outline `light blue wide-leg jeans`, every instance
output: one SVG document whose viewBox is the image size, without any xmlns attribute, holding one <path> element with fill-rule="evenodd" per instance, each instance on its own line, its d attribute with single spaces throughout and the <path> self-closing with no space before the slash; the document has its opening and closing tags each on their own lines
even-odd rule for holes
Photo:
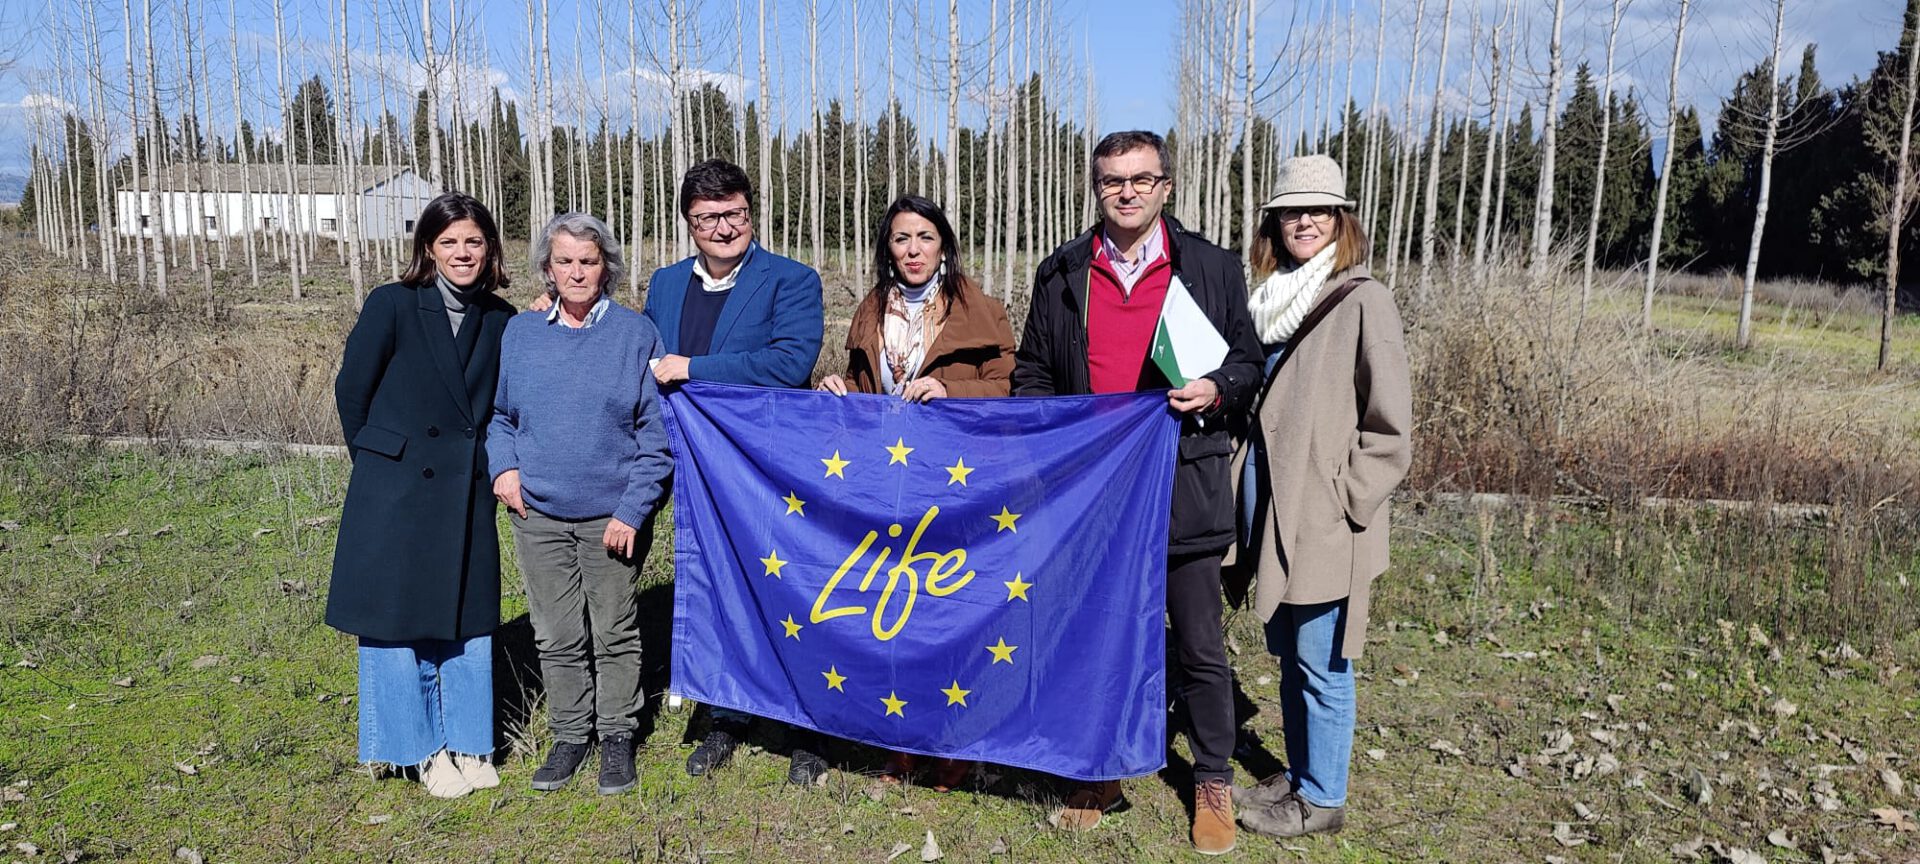
<svg viewBox="0 0 1920 864">
<path fill-rule="evenodd" d="M 359 645 L 359 761 L 412 767 L 422 764 L 441 750 L 487 758 L 493 751 L 493 692 L 491 635 L 463 639 L 390 642 L 361 637 Z"/>
</svg>

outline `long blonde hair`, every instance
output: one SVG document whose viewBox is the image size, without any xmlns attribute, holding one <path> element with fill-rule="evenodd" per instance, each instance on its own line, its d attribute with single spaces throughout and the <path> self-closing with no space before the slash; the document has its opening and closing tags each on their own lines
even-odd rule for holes
<svg viewBox="0 0 1920 864">
<path fill-rule="evenodd" d="M 1279 208 L 1264 211 L 1251 250 L 1249 261 L 1255 281 L 1263 280 L 1281 267 L 1282 261 L 1291 261 L 1291 254 L 1286 252 L 1280 226 Z M 1334 272 L 1338 273 L 1363 263 L 1370 245 L 1365 230 L 1352 212 L 1344 208 L 1335 208 L 1331 234 L 1334 242 L 1338 244 L 1335 254 Z"/>
</svg>

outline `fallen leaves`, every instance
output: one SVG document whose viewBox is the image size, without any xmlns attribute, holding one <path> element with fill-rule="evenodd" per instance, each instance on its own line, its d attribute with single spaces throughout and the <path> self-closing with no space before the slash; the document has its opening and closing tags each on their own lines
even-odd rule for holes
<svg viewBox="0 0 1920 864">
<path fill-rule="evenodd" d="M 1782 697 L 1767 706 L 1769 711 L 1782 719 L 1791 718 L 1799 712 L 1798 705 Z"/>
<path fill-rule="evenodd" d="M 1456 757 L 1462 757 L 1465 755 L 1464 751 L 1450 741 L 1443 739 L 1438 739 L 1428 745 L 1427 750 L 1442 753 Z"/>
<path fill-rule="evenodd" d="M 1876 819 L 1879 825 L 1901 833 L 1913 832 L 1920 826 L 1916 826 L 1912 813 L 1892 807 L 1874 808 L 1871 812 Z"/>
<path fill-rule="evenodd" d="M 1892 797 L 1899 798 L 1904 796 L 1905 787 L 1904 782 L 1900 775 L 1893 768 L 1882 768 L 1878 773 L 1883 785 Z"/>
<path fill-rule="evenodd" d="M 926 832 L 925 839 L 920 852 L 920 861 L 925 862 L 931 862 L 938 861 L 943 857 L 943 853 L 931 830 Z"/>
</svg>

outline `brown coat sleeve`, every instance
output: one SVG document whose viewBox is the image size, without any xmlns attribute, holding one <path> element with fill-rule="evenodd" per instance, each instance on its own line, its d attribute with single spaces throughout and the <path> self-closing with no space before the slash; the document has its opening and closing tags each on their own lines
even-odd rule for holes
<svg viewBox="0 0 1920 864">
<path fill-rule="evenodd" d="M 1009 321 L 1002 305 L 987 298 L 975 298 L 975 306 L 982 299 L 988 299 L 989 326 L 993 329 L 997 353 L 977 366 L 977 377 L 941 381 L 951 397 L 963 398 L 980 397 L 1005 397 L 1010 395 L 1011 377 L 1015 364 L 1015 349 Z"/>
</svg>

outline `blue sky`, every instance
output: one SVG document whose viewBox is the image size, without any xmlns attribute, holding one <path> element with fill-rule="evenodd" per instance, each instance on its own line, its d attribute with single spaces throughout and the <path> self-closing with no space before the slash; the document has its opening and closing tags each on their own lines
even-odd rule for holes
<svg viewBox="0 0 1920 864">
<path fill-rule="evenodd" d="M 1178 63 L 1179 4 L 1166 0 L 1057 0 L 1032 14 L 1052 21 L 1034 40 L 1034 51 L 1075 76 L 1059 85 L 1065 110 L 1078 116 L 1085 101 L 1080 69 L 1093 71 L 1098 127 L 1167 129 L 1174 121 L 1178 81 L 1195 73 Z M 8 0 L 0 5 L 0 171 L 23 169 L 35 111 L 70 103 L 85 107 L 85 76 L 62 72 L 86 67 L 80 49 L 81 3 L 94 2 L 104 38 L 103 87 L 125 87 L 120 6 L 99 0 Z M 1376 27 L 1385 8 L 1384 103 L 1400 111 L 1415 3 L 1384 0 L 1315 0 L 1294 4 L 1271 0 L 1258 6 L 1256 60 L 1280 73 L 1306 71 L 1292 86 L 1270 85 L 1259 98 L 1262 113 L 1299 119 L 1313 102 L 1300 78 L 1314 80 L 1316 67 L 1297 52 L 1304 46 L 1324 46 L 1323 60 L 1334 69 L 1333 97 L 1344 97 L 1348 9 L 1355 10 L 1353 94 L 1364 104 L 1372 88 Z M 887 0 L 768 0 L 770 62 L 787 123 L 805 122 L 809 8 L 819 9 L 823 94 L 850 99 L 858 76 L 868 116 L 877 115 L 885 90 Z M 228 16 L 229 0 L 156 3 L 155 40 L 164 91 L 180 92 L 183 27 L 201 28 L 192 41 L 215 46 L 203 74 L 212 81 L 215 135 L 231 130 L 230 20 L 239 27 L 244 113 L 269 129 L 275 120 L 272 0 L 232 0 L 238 16 Z M 551 0 L 553 76 L 581 93 L 569 101 L 590 118 L 604 109 L 623 124 L 635 74 L 651 100 L 664 86 L 658 63 L 644 59 L 637 72 L 626 63 L 627 3 Z M 1891 0 L 1788 0 L 1785 66 L 1796 68 L 1801 45 L 1817 42 L 1820 73 L 1831 86 L 1865 73 L 1878 50 L 1891 49 L 1899 26 L 1899 4 Z M 1682 96 L 1709 115 L 1738 73 L 1766 56 L 1772 7 L 1766 0 L 1696 0 L 1682 75 Z M 350 44 L 362 117 L 377 113 L 382 75 L 395 109 L 421 80 L 418 5 L 414 0 L 355 2 Z M 894 0 L 897 93 L 926 132 L 939 135 L 945 117 L 946 5 L 935 0 Z M 501 86 L 510 96 L 526 92 L 528 24 L 524 0 L 456 0 L 462 11 L 465 81 Z M 755 0 L 688 0 L 699 26 L 687 79 L 703 75 L 732 91 L 757 96 Z M 1616 89 L 1635 88 L 1656 122 L 1662 114 L 1676 0 L 1632 0 L 1618 44 Z M 339 49 L 326 12 L 338 6 L 318 0 L 283 0 L 292 77 L 324 76 Z M 993 0 L 962 0 L 963 123 L 977 123 L 985 96 L 986 32 Z M 1457 108 L 1481 99 L 1465 53 L 1475 10 L 1484 28 L 1502 13 L 1503 0 L 1455 0 L 1446 102 Z M 1598 0 L 1569 3 L 1565 33 L 1569 69 L 1581 59 L 1602 66 L 1609 5 Z M 1544 0 L 1519 0 L 1519 32 L 1531 53 L 1515 94 L 1536 101 L 1544 90 L 1545 44 L 1551 5 Z M 1430 104 L 1441 0 L 1429 0 L 1416 106 Z M 665 0 L 642 2 L 637 30 L 644 49 L 664 54 Z M 737 77 L 736 1 L 747 18 L 747 79 Z M 440 22 L 438 48 L 445 51 L 447 0 L 432 0 Z M 851 12 L 859 17 L 861 57 L 854 67 Z M 616 104 L 600 108 L 602 81 Z M 125 96 L 104 98 L 124 115 Z M 1017 64 L 1024 75 L 1027 62 L 1024 38 Z M 1004 58 L 993 73 L 1004 88 Z M 656 123 L 656 112 L 643 110 L 643 123 Z M 136 7 L 134 33 L 145 37 Z M 1025 33 L 1027 9 L 1017 10 Z"/>
</svg>

